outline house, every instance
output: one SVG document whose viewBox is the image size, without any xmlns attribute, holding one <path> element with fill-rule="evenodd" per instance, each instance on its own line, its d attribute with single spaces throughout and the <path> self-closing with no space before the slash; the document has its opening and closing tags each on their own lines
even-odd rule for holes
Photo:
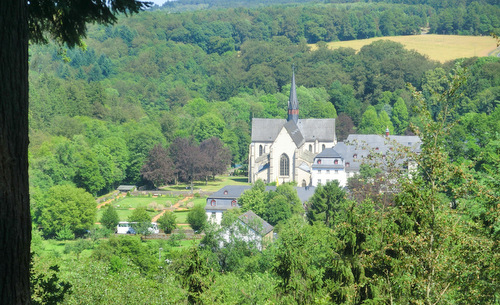
<svg viewBox="0 0 500 305">
<path fill-rule="evenodd" d="M 295 76 L 293 71 L 288 107 L 288 119 L 280 119 L 252 118 L 251 143 L 249 147 L 249 156 L 248 179 L 251 184 L 260 179 L 267 183 L 278 181 L 279 183 L 294 182 L 303 187 L 311 185 L 311 167 L 314 157 L 325 149 L 333 147 L 337 143 L 335 131 L 335 119 L 299 119 L 299 104 L 296 93 Z"/>
<path fill-rule="evenodd" d="M 224 212 L 235 207 L 239 208 L 238 201 L 239 198 L 244 191 L 251 188 L 251 186 L 243 186 L 229 185 L 222 188 L 207 198 L 207 202 L 205 208 L 208 220 L 214 223 L 220 224 L 222 220 L 222 216 Z"/>
<path fill-rule="evenodd" d="M 274 233 L 273 231 L 274 227 L 258 216 L 253 211 L 249 210 L 237 218 L 246 229 L 244 233 L 240 232 L 242 239 L 247 242 L 255 242 L 258 249 L 261 250 L 265 249 L 266 245 L 272 242 Z"/>
<path fill-rule="evenodd" d="M 238 200 L 245 191 L 252 187 L 249 185 L 228 185 L 209 196 L 208 195 L 205 208 L 207 216 L 207 219 L 213 223 L 221 224 L 223 212 L 233 208 L 239 208 Z M 295 187 L 298 197 L 304 205 L 313 195 L 315 191 L 315 187 Z M 275 191 L 277 187 L 275 186 L 266 186 L 265 191 Z"/>
</svg>

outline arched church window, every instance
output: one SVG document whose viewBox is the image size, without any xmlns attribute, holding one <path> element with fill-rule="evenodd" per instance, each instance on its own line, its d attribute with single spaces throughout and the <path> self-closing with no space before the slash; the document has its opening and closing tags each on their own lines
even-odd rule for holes
<svg viewBox="0 0 500 305">
<path fill-rule="evenodd" d="M 262 145 L 259 145 L 259 155 L 260 157 L 263 153 L 263 149 Z"/>
<path fill-rule="evenodd" d="M 286 154 L 282 154 L 280 158 L 280 176 L 289 176 L 289 159 L 287 155 Z"/>
<path fill-rule="evenodd" d="M 312 152 L 312 145 L 310 143 L 309 147 L 309 151 Z"/>
</svg>

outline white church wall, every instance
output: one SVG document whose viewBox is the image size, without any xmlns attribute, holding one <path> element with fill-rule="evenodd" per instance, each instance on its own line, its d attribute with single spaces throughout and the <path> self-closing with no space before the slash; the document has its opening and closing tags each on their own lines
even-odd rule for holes
<svg viewBox="0 0 500 305">
<path fill-rule="evenodd" d="M 284 127 L 283 127 L 272 146 L 271 155 L 272 164 L 271 165 L 274 170 L 271 171 L 268 183 L 275 182 L 278 178 L 280 183 L 293 181 L 294 177 L 295 162 L 295 158 L 294 154 L 295 152 L 296 146 L 292 139 Z M 280 161 L 282 154 L 287 154 L 289 161 L 289 176 L 280 176 Z"/>
</svg>

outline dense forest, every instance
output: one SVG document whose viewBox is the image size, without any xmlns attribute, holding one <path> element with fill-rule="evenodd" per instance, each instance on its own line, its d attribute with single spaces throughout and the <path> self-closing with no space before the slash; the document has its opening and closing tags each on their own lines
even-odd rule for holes
<svg viewBox="0 0 500 305">
<path fill-rule="evenodd" d="M 120 184 L 155 185 L 204 179 L 222 171 L 214 168 L 198 176 L 180 165 L 175 174 L 149 181 L 151 159 L 156 155 L 172 158 L 168 166 L 177 167 L 176 149 L 183 146 L 186 152 L 198 151 L 198 158 L 212 145 L 222 152 L 219 160 L 244 167 L 247 161 L 251 118 L 285 118 L 293 65 L 295 71 L 301 118 L 337 118 L 337 140 L 342 141 L 351 133 L 382 134 L 388 126 L 392 134 L 419 134 L 423 143 L 421 155 L 414 156 L 420 166 L 413 178 L 389 177 L 368 170 L 350 184 L 349 193 L 332 183 L 322 188 L 305 209 L 298 205 L 286 184 L 274 193 L 265 193 L 257 184 L 242 202 L 242 210 L 251 209 L 276 227 L 280 240 L 263 251 L 238 239 L 221 247 L 222 230 L 230 228 L 235 215 L 229 213 L 223 228 L 207 227 L 200 247 L 176 251 L 175 242 L 142 242 L 138 237 L 80 240 L 68 253 L 92 249 L 91 257 L 66 262 L 60 277 L 73 284 L 73 293 L 67 296 L 64 303 L 142 304 L 146 295 L 150 304 L 206 303 L 257 304 L 271 303 L 298 304 L 316 303 L 361 304 L 389 303 L 500 304 L 499 216 L 500 118 L 500 59 L 492 57 L 466 59 L 441 64 L 391 41 L 377 41 L 357 51 L 346 48 L 329 50 L 324 42 L 385 36 L 419 34 L 423 27 L 440 34 L 481 35 L 500 34 L 500 7 L 496 1 L 265 1 L 249 1 L 245 8 L 235 2 L 183 0 L 164 4 L 131 17 L 120 17 L 116 26 L 91 25 L 83 48 L 70 49 L 50 44 L 30 46 L 30 190 L 34 226 L 45 230 L 34 230 L 33 249 L 36 258 L 43 237 L 61 236 L 69 227 L 51 224 L 50 217 L 58 203 L 68 201 L 67 192 L 91 207 L 94 197 L 115 189 Z M 94 211 L 72 229 L 76 233 L 86 231 L 96 219 Z M 35 272 L 45 272 L 58 257 L 39 258 Z M 397 182 L 390 196 L 380 191 L 387 181 Z M 158 248 L 166 249 L 167 259 L 158 270 Z M 34 276 L 34 282 L 43 287 L 43 275 Z M 313 52 L 307 43 L 318 43 Z M 325 219 L 324 214 L 334 213 L 333 219 Z"/>
</svg>

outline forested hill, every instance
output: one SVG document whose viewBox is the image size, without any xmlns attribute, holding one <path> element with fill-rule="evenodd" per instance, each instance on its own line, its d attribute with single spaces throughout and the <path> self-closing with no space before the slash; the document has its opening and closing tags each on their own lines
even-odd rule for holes
<svg viewBox="0 0 500 305">
<path fill-rule="evenodd" d="M 471 0 L 451 0 L 447 1 L 437 0 L 359 0 L 178 0 L 176 1 L 168 1 L 163 4 L 162 8 L 172 9 L 174 8 L 188 10 L 212 8 L 225 8 L 244 7 L 249 8 L 253 7 L 272 6 L 287 4 L 324 3 L 349 4 L 360 3 L 386 3 L 399 4 L 422 5 L 428 5 L 436 9 L 443 8 L 463 7 L 475 2 L 480 5 L 488 4 L 493 5 L 498 5 L 497 0 L 483 0 L 479 1 Z M 158 9 L 157 5 L 154 9 Z"/>
<path fill-rule="evenodd" d="M 172 14 L 165 10 L 145 12 L 129 18 L 121 18 L 115 27 L 91 26 L 86 42 L 86 49 L 65 50 L 54 46 L 32 46 L 30 52 L 30 79 L 31 181 L 33 189 L 46 190 L 56 184 L 72 183 L 98 195 L 122 183 L 141 183 L 140 170 L 150 150 L 157 144 L 167 147 L 177 138 L 192 138 L 196 144 L 212 137 L 219 137 L 231 151 L 233 164 L 246 164 L 250 134 L 251 117 L 285 117 L 292 64 L 295 64 L 301 117 L 337 117 L 339 139 L 351 132 L 382 133 L 388 125 L 393 133 L 404 134 L 410 121 L 416 121 L 412 98 L 405 84 L 411 83 L 431 101 L 433 92 L 443 90 L 446 79 L 454 64 L 441 65 L 396 43 L 380 41 L 365 47 L 358 53 L 351 49 L 330 50 L 320 43 L 318 50 L 310 51 L 306 43 L 311 42 L 413 33 L 435 17 L 433 7 L 422 5 L 371 3 L 356 3 L 351 6 L 322 3 L 281 7 L 246 8 L 209 10 Z M 462 106 L 457 115 L 472 113 L 489 115 L 495 111 L 499 98 L 499 62 L 496 58 L 468 59 L 463 64 L 469 67 L 468 83 L 463 89 Z M 466 14 L 463 31 L 477 34 L 500 27 L 498 6 L 476 6 L 477 16 L 461 8 L 450 9 L 450 13 Z M 475 1 L 465 7 L 473 9 Z M 443 22 L 438 15 L 437 24 Z M 468 23 L 473 16 L 475 23 Z"/>
</svg>

